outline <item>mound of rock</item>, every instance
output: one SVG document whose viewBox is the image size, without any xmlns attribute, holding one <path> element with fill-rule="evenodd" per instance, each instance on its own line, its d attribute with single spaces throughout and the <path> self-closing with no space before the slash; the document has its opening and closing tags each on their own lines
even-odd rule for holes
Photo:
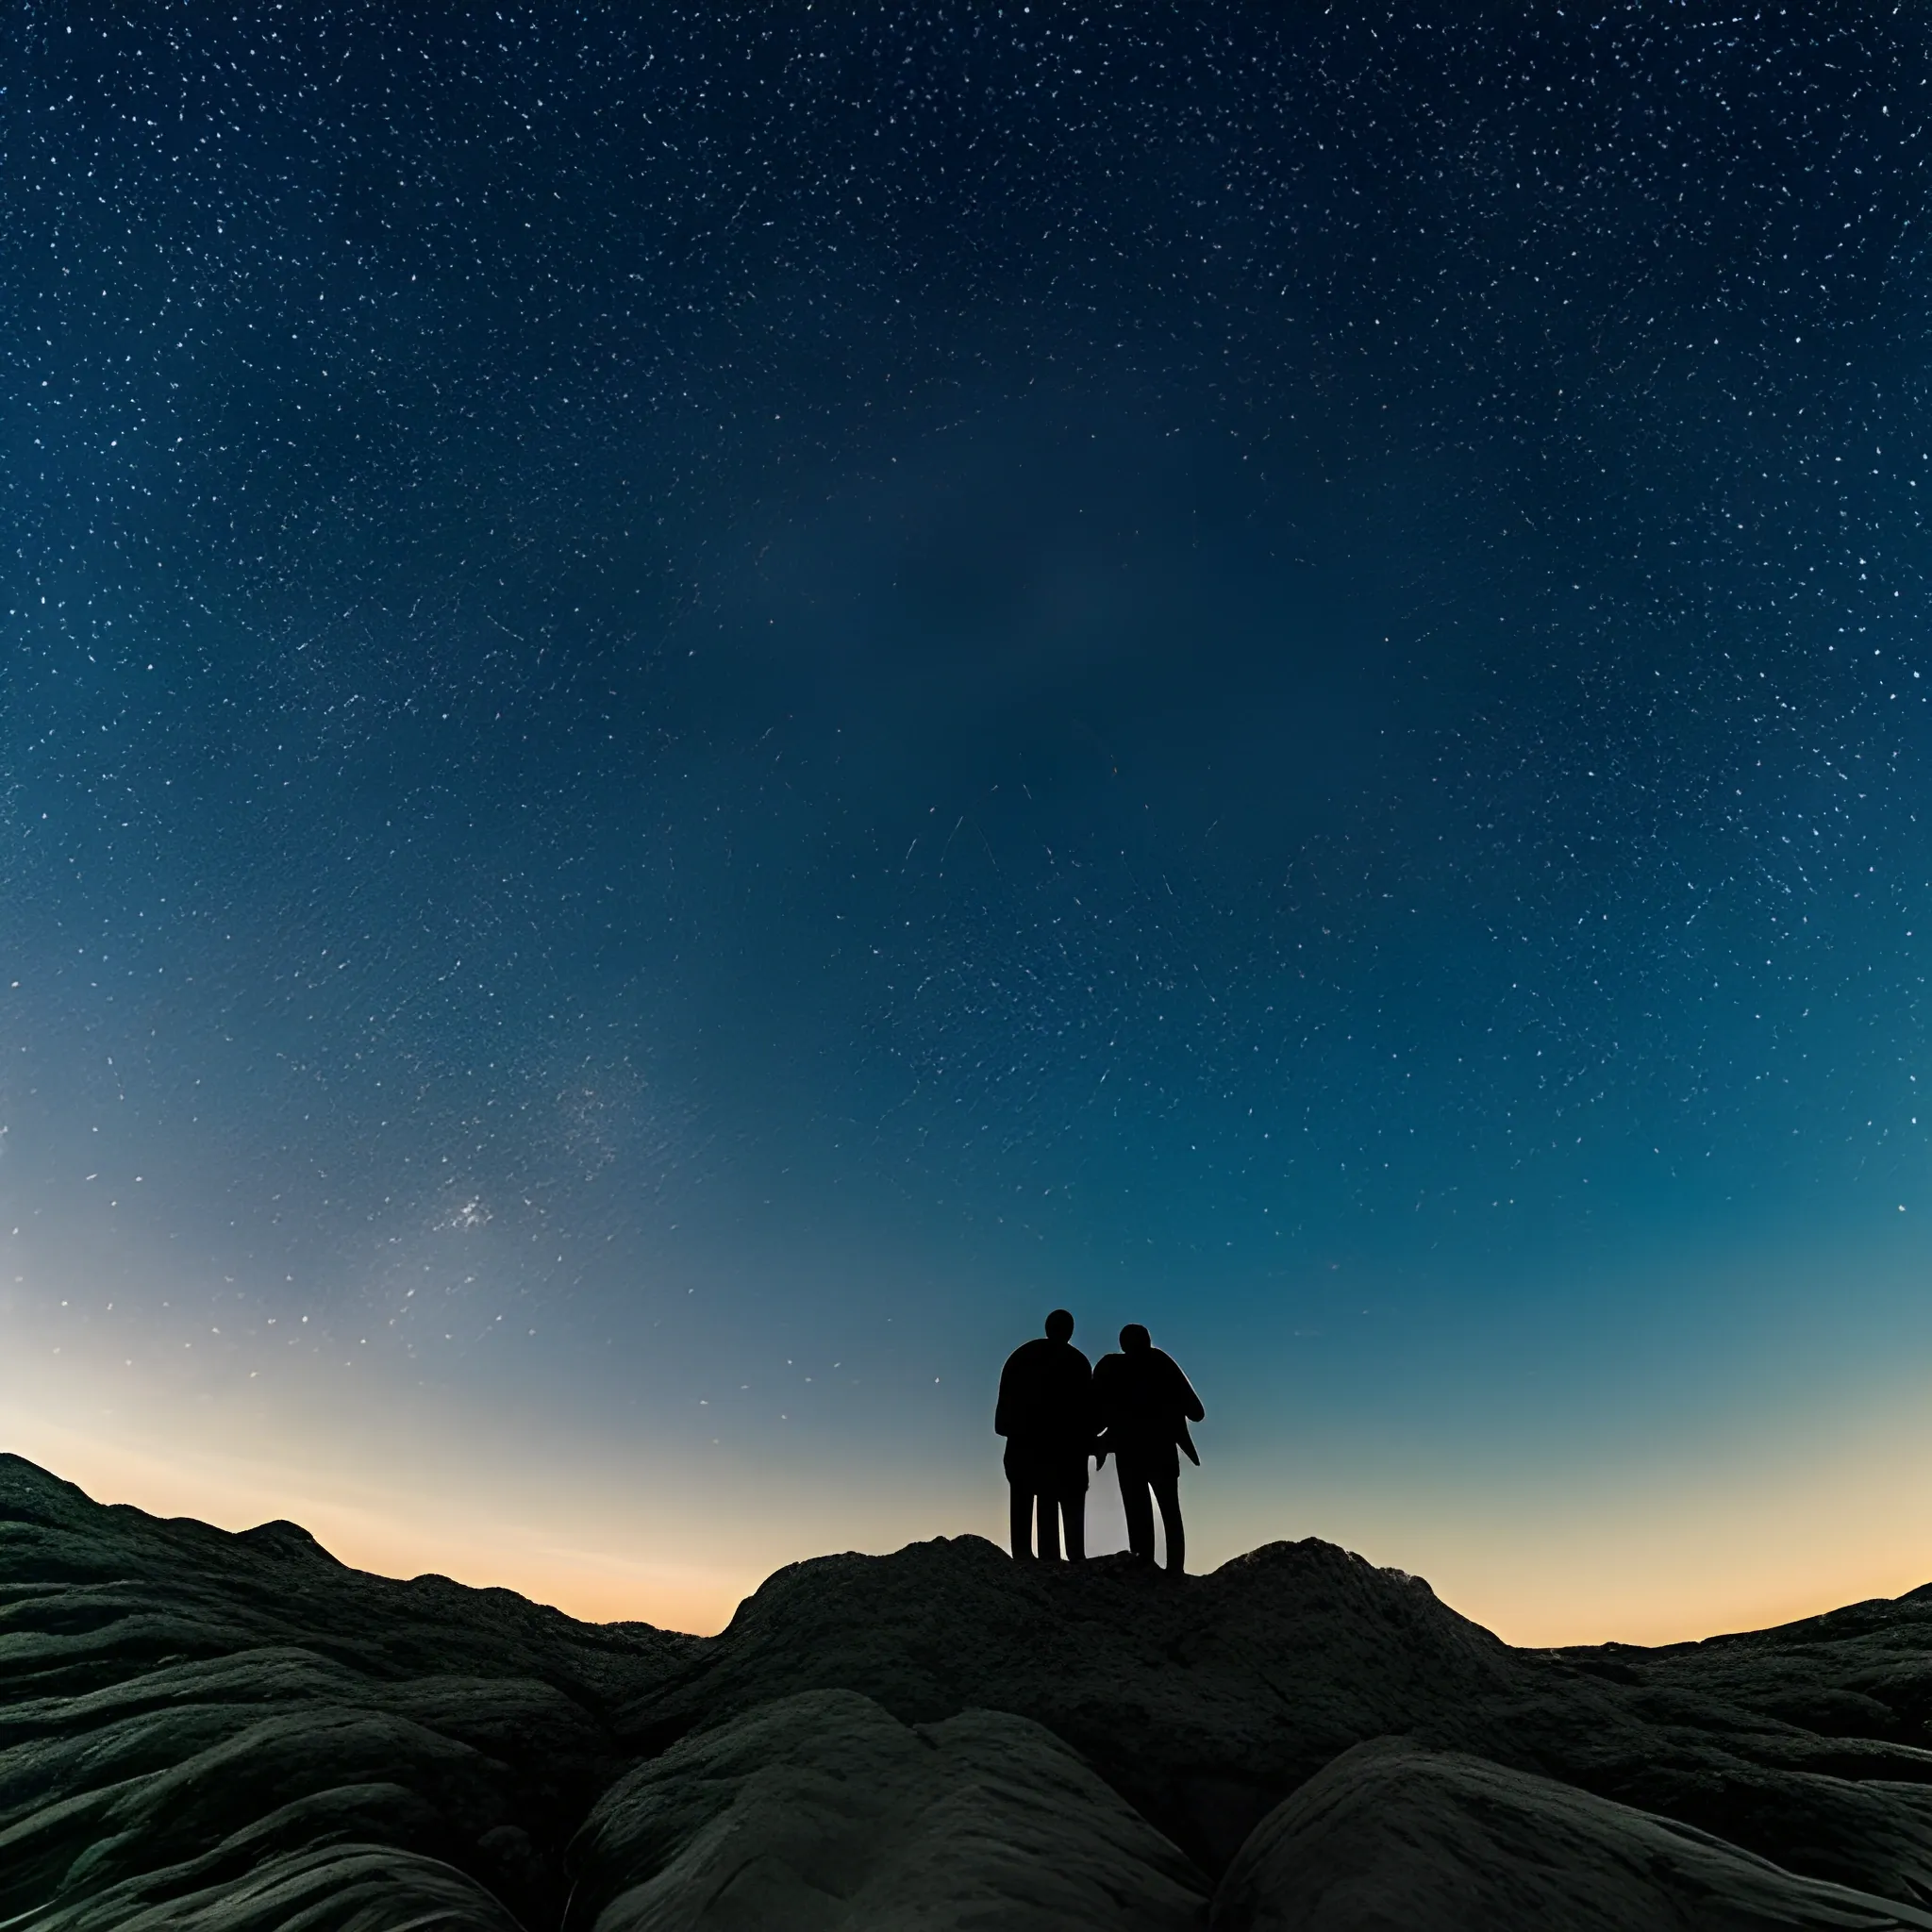
<svg viewBox="0 0 1932 1932">
<path fill-rule="evenodd" d="M 1017 1566 L 991 1543 L 972 1537 L 917 1544 L 885 1557 L 841 1555 L 781 1570 L 746 1602 L 724 1632 L 619 1714 L 620 1730 L 646 1748 L 800 1689 L 858 1689 L 905 1723 L 931 1722 L 976 1706 L 1024 1714 L 1051 1728 L 1202 1863 L 1217 1869 L 1279 1797 L 1354 1741 L 1427 1722 L 1432 1737 L 1478 1748 L 1493 1740 L 1485 1714 L 1491 1701 L 1524 1690 L 1524 1668 L 1506 1644 L 1441 1605 L 1420 1579 L 1399 1577 L 1324 1542 L 1274 1544 L 1204 1577 L 1174 1580 L 1115 1557 L 1081 1567 Z"/>
<path fill-rule="evenodd" d="M 1237 1855 L 1215 1896 L 1211 1932 L 1386 1932 L 1394 1926 L 1435 1932 L 1632 1932 L 1632 1927 L 1693 1932 L 1932 1932 L 1932 1915 L 1862 1892 L 1798 1875 L 1690 1827 L 1476 1757 L 1426 1751 L 1402 1739 L 1357 1745 L 1323 1769 L 1264 1821 Z"/>
<path fill-rule="evenodd" d="M 597 1804 L 573 1853 L 578 1878 L 571 1922 L 611 1932 L 764 1925 L 831 1930 L 908 1924 L 933 1929 L 1001 1926 L 1004 1932 L 1188 1932 L 1202 1922 L 1207 1879 L 1051 1732 L 1020 1717 L 981 1709 L 909 1727 L 855 1690 L 818 1690 L 778 1699 L 691 1737 L 634 1770 Z"/>
<path fill-rule="evenodd" d="M 471 1591 L 436 1576 L 403 1583 L 346 1569 L 291 1524 L 229 1535 L 198 1523 L 102 1506 L 18 1457 L 0 1457 L 0 1921 L 44 1911 L 52 1923 L 107 1926 L 145 1912 L 186 1924 L 202 1911 L 279 1925 L 326 1896 L 349 1900 L 392 1882 L 395 1898 L 472 1899 L 479 1924 L 556 1924 L 568 1888 L 562 1852 L 591 1804 L 631 1760 L 609 1718 L 696 1643 L 641 1625 L 588 1626 L 503 1591 Z"/>
<path fill-rule="evenodd" d="M 1315 1541 L 1272 1545 L 1204 1577 L 1173 1580 L 1109 1557 L 1077 1570 L 1019 1566 L 974 1537 L 798 1564 L 769 1579 L 717 1639 L 579 1623 L 508 1593 L 350 1571 L 291 1524 L 235 1534 L 97 1504 L 28 1462 L 0 1456 L 0 1917 L 55 1932 L 119 1926 L 365 1932 L 427 1927 L 628 1932 L 768 1927 L 1182 1927 L 1436 1928 L 1484 1925 L 1932 1927 L 1932 1591 L 1702 1645 L 1520 1652 L 1453 1612 L 1421 1582 Z"/>
</svg>

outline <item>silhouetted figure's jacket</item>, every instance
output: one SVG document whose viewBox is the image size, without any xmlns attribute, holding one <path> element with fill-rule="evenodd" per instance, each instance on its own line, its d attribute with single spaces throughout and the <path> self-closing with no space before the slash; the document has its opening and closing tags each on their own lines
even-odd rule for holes
<svg viewBox="0 0 1932 1932">
<path fill-rule="evenodd" d="M 1091 1371 L 1086 1357 L 1072 1345 L 1073 1317 L 1062 1309 L 1048 1316 L 1045 1335 L 1022 1345 L 1008 1358 L 1002 1373 L 994 1424 L 995 1431 L 1007 1439 L 1004 1466 L 1010 1486 L 1012 1550 L 1018 1559 L 1033 1555 L 1033 1518 L 1038 1506 L 1040 1556 L 1052 1560 L 1059 1555 L 1059 1526 L 1063 1517 L 1068 1558 L 1076 1561 L 1084 1558 L 1084 1512 L 1090 1457 L 1096 1430 L 1091 1393 Z"/>
<path fill-rule="evenodd" d="M 1131 1324 L 1121 1331 L 1122 1352 L 1104 1357 L 1093 1371 L 1094 1409 L 1104 1433 L 1096 1448 L 1100 1461 L 1114 1454 L 1132 1553 L 1151 1562 L 1154 1555 L 1153 1504 L 1158 1501 L 1165 1533 L 1169 1572 L 1180 1574 L 1185 1563 L 1185 1535 L 1178 1500 L 1178 1451 L 1199 1465 L 1188 1424 L 1204 1419 L 1205 1408 L 1179 1366 L 1164 1352 L 1153 1347 L 1146 1328 Z"/>
</svg>

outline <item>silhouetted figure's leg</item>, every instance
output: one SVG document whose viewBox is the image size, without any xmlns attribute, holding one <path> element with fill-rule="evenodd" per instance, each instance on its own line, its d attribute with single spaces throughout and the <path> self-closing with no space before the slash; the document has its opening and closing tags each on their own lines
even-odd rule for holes
<svg viewBox="0 0 1932 1932">
<path fill-rule="evenodd" d="M 1118 1455 L 1115 1459 L 1130 1548 L 1132 1555 L 1151 1562 L 1154 1557 L 1154 1534 L 1152 1503 L 1146 1474 Z"/>
<path fill-rule="evenodd" d="M 1029 1561 L 1033 1559 L 1033 1526 L 1035 1497 L 1031 1489 L 1023 1483 L 1014 1482 L 1009 1485 L 1009 1531 L 1011 1554 L 1016 1561 Z"/>
<path fill-rule="evenodd" d="M 1066 1553 L 1069 1562 L 1081 1562 L 1085 1559 L 1084 1530 L 1085 1490 L 1067 1491 L 1058 1500 L 1059 1511 L 1063 1515 Z"/>
<path fill-rule="evenodd" d="M 1059 1558 L 1059 1497 L 1052 1488 L 1042 1488 L 1038 1493 L 1038 1544 L 1040 1559 L 1043 1562 L 1057 1562 Z"/>
<path fill-rule="evenodd" d="M 1154 1478 L 1152 1488 L 1158 1504 L 1165 1539 L 1167 1571 L 1173 1574 L 1182 1574 L 1185 1568 L 1185 1531 L 1179 1504 L 1177 1476 L 1163 1475 Z M 1150 1523 L 1150 1551 L 1151 1557 L 1151 1526 Z"/>
</svg>

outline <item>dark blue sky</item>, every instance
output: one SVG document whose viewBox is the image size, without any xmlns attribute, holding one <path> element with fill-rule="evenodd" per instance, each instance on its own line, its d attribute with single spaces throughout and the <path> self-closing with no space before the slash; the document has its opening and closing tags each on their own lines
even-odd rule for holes
<svg viewBox="0 0 1932 1932">
<path fill-rule="evenodd" d="M 372 1412 L 510 1457 L 555 1485 L 672 1465 L 704 1518 L 581 1533 L 700 1550 L 719 1522 L 768 1523 L 720 1561 L 738 1583 L 805 1549 L 998 1521 L 986 1395 L 1003 1352 L 1065 1301 L 1091 1347 L 1143 1318 L 1203 1388 L 1208 1554 L 1307 1529 L 1357 1541 L 1448 1521 L 1485 1548 L 1541 1535 L 1513 1475 L 1697 1465 L 1800 1438 L 1827 1458 L 1924 1367 L 1925 817 L 1929 35 L 1910 9 L 791 6 L 594 12 L 186 6 L 18 8 L 4 40 L 4 641 L 0 1174 L 21 1444 L 140 1443 L 154 1495 L 200 1496 L 161 1443 L 205 1438 L 234 1468 L 349 1468 Z M 1844 1559 L 1845 1579 L 1919 1580 L 1916 1523 Z M 1658 1560 L 1659 1618 L 1719 1604 Z M 1534 1612 L 1472 1570 L 1492 1615 Z"/>
</svg>

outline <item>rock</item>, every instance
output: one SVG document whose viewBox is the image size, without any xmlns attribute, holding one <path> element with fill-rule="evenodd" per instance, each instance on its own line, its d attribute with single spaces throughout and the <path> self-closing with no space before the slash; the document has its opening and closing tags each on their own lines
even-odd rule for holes
<svg viewBox="0 0 1932 1932">
<path fill-rule="evenodd" d="M 931 1722 L 973 1707 L 1008 1710 L 1044 1723 L 1208 1871 L 1219 1870 L 1261 1815 L 1322 1764 L 1357 1740 L 1430 1719 L 1439 1740 L 1482 1747 L 1494 1742 L 1485 1701 L 1523 1691 L 1526 1669 L 1508 1646 L 1441 1604 L 1420 1579 L 1397 1576 L 1321 1541 L 1269 1545 L 1206 1576 L 1172 1579 L 1116 1557 L 1080 1567 L 1018 1567 L 990 1542 L 971 1537 L 915 1544 L 888 1557 L 837 1556 L 780 1570 L 743 1605 L 727 1630 L 619 1714 L 619 1730 L 643 1749 L 655 1749 L 690 1729 L 808 1687 L 858 1689 L 905 1723 Z"/>
<path fill-rule="evenodd" d="M 0 1456 L 0 1922 L 250 1927 L 284 1917 L 359 1932 L 408 1924 L 557 1928 L 569 1892 L 565 1851 L 583 1825 L 576 1932 L 631 1892 L 720 1912 L 703 1832 L 667 1840 L 660 1778 L 726 1751 L 732 1829 L 781 1843 L 769 1790 L 823 1790 L 811 1750 L 772 1714 L 803 1696 L 834 1693 L 841 1749 L 947 1768 L 947 1793 L 879 1769 L 849 1779 L 853 1815 L 870 1818 L 854 1894 L 941 1911 L 956 1871 L 1022 1909 L 1049 1874 L 1122 1864 L 1109 1922 L 1087 1890 L 1052 1909 L 1124 1925 L 1168 1907 L 1146 1874 L 1163 1874 L 1184 1892 L 1224 1871 L 1258 1823 L 1357 1745 L 1395 1733 L 1421 1746 L 1657 1815 L 1796 1874 L 1924 1909 L 1932 1890 L 1932 1590 L 1766 1631 L 1659 1649 L 1514 1650 L 1439 1602 L 1425 1584 L 1317 1541 L 1271 1545 L 1201 1578 L 1170 1579 L 1110 1557 L 1079 1569 L 1017 1566 L 975 1537 L 798 1564 L 771 1578 L 716 1640 L 626 1624 L 589 1626 L 504 1591 L 371 1576 L 339 1563 L 295 1525 L 274 1523 L 239 1535 L 98 1504 L 29 1463 Z M 1016 1838 L 1022 1790 L 1068 1792 L 1033 1865 L 1003 1863 L 986 1848 Z M 612 1824 L 619 1790 L 658 1807 L 648 1828 Z M 763 1785 L 743 1741 L 775 1755 Z M 800 1797 L 806 1835 L 832 1824 Z M 637 1847 L 670 1844 L 654 1868 Z"/>
<path fill-rule="evenodd" d="M 593 1799 L 630 1760 L 607 1714 L 653 1682 L 695 1642 L 638 1626 L 590 1627 L 501 1591 L 470 1591 L 440 1578 L 403 1583 L 349 1570 L 291 1524 L 272 1524 L 238 1536 L 98 1504 L 30 1464 L 0 1457 L 0 1920 L 40 1911 L 74 1924 L 118 1923 L 141 1909 L 169 1924 L 213 1912 L 237 1885 L 252 1900 L 299 1896 L 320 1925 L 370 1888 L 387 1859 L 395 1897 L 434 1897 L 446 1919 L 461 1899 L 475 1924 L 555 1923 L 562 1908 L 562 1850 Z"/>
<path fill-rule="evenodd" d="M 1404 1739 L 1386 1739 L 1357 1746 L 1324 1768 L 1266 1819 L 1235 1858 L 1215 1896 L 1211 1932 L 1882 1932 L 1932 1927 L 1932 1914 L 1790 1873 L 1700 1831 L 1476 1757 L 1427 1751 Z"/>
<path fill-rule="evenodd" d="M 539 1676 L 600 1710 L 629 1700 L 704 1644 L 642 1624 L 588 1625 L 501 1589 L 475 1590 L 431 1574 L 405 1582 L 348 1569 L 291 1524 L 271 1524 L 235 1536 L 190 1519 L 158 1519 L 127 1506 L 104 1506 L 21 1457 L 0 1454 L 0 1581 L 22 1638 L 0 1650 L 0 1678 L 9 1698 L 35 1689 L 64 1695 L 125 1679 L 131 1667 L 225 1655 L 242 1647 L 292 1643 L 376 1679 L 465 1672 Z"/>
<path fill-rule="evenodd" d="M 1615 1725 L 1577 1727 L 1573 1705 L 1550 1695 L 1519 1713 L 1512 1728 L 1520 1740 L 1542 1740 L 1541 1766 L 1604 1795 L 1702 1827 L 1791 1869 L 1921 1905 L 1932 1902 L 1932 1752 L 1926 1749 L 1925 1711 L 1932 1707 L 1932 1591 L 1919 1590 L 1898 1599 L 1865 1603 L 1778 1628 L 1646 1650 L 1623 1644 L 1554 1652 L 1552 1661 L 1583 1674 L 1615 1673 Z"/>
<path fill-rule="evenodd" d="M 1760 1709 L 1643 1662 L 1644 1653 L 1518 1652 L 1441 1603 L 1424 1582 L 1315 1541 L 1268 1545 L 1204 1577 L 1172 1579 L 1113 1557 L 1082 1567 L 1019 1567 L 981 1539 L 915 1543 L 890 1556 L 824 1557 L 781 1570 L 743 1605 L 730 1626 L 618 1714 L 618 1729 L 642 1751 L 797 1689 L 836 1686 L 862 1690 L 904 1722 L 928 1722 L 972 1707 L 1011 1710 L 1046 1724 L 1209 1874 L 1219 1874 L 1258 1819 L 1338 1754 L 1365 1740 L 1394 1732 L 1567 1781 L 1704 1827 L 1814 1875 L 1914 1901 L 1932 1893 L 1932 1756 L 1905 1743 L 1824 1739 Z M 1932 1656 L 1932 1624 L 1920 1624 L 1919 1641 Z"/>
<path fill-rule="evenodd" d="M 1019 1716 L 978 1710 L 908 1727 L 857 1691 L 821 1690 L 769 1703 L 678 1744 L 629 1774 L 598 1803 L 571 1855 L 577 1875 L 570 1924 L 603 1932 L 720 1932 L 758 1925 L 808 1932 L 997 1926 L 1004 1932 L 1189 1932 L 1203 1923 L 1208 1889 L 1204 1876 L 1048 1730 Z"/>
<path fill-rule="evenodd" d="M 1561 1651 L 1554 1654 L 1581 1668 L 1618 1669 L 1631 1685 L 1692 1690 L 1828 1735 L 1932 1747 L 1932 1585 L 1893 1600 L 1876 1599 L 1773 1628 L 1651 1649 L 1614 1644 Z"/>
<path fill-rule="evenodd" d="M 138 1924 L 141 1932 L 521 1932 L 519 1923 L 485 1887 L 447 1865 L 375 1844 L 348 1843 L 266 1857 L 207 1884 L 152 1902 L 139 1884 L 113 1888 L 34 1920 L 36 1932 L 110 1932 Z"/>
</svg>

